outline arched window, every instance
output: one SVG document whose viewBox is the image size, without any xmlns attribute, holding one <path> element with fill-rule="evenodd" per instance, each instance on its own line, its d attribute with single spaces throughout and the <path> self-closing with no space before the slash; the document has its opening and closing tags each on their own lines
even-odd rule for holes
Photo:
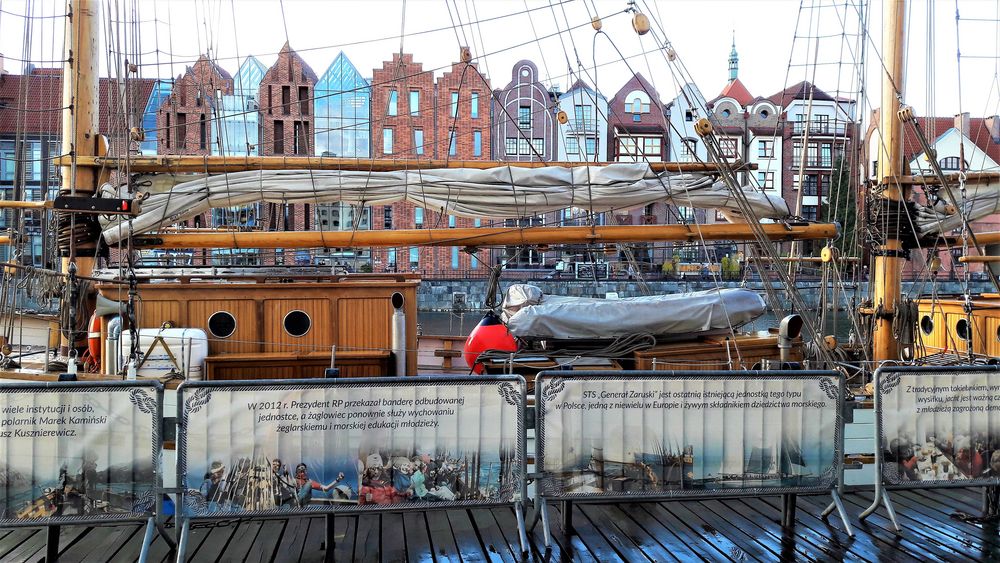
<svg viewBox="0 0 1000 563">
<path fill-rule="evenodd" d="M 636 114 L 649 113 L 650 109 L 650 96 L 643 91 L 639 90 L 636 90 L 629 93 L 626 97 L 626 112 Z"/>
<path fill-rule="evenodd" d="M 959 157 L 946 157 L 941 159 L 939 163 L 942 170 L 961 170 L 961 161 Z M 966 164 L 966 168 L 968 168 L 967 163 Z"/>
</svg>

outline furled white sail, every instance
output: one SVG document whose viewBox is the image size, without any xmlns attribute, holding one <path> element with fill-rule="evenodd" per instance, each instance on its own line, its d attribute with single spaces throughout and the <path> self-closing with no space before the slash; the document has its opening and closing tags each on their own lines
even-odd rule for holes
<svg viewBox="0 0 1000 563">
<path fill-rule="evenodd" d="M 995 183 L 984 183 L 968 182 L 965 193 L 957 204 L 949 208 L 942 201 L 933 207 L 917 204 L 914 220 L 916 228 L 920 235 L 947 234 L 951 231 L 962 227 L 962 213 L 971 222 L 1000 212 L 1000 194 Z M 961 210 L 961 214 L 956 210 Z"/>
<path fill-rule="evenodd" d="M 463 217 L 516 218 L 574 207 L 600 212 L 631 209 L 662 201 L 676 206 L 720 209 L 733 221 L 741 220 L 740 206 L 726 186 L 705 175 L 654 173 L 646 163 L 623 163 L 601 166 L 518 168 L 405 170 L 384 172 L 322 170 L 256 171 L 207 176 L 178 184 L 165 193 L 154 194 L 144 201 L 142 213 L 130 222 L 107 224 L 102 236 L 111 245 L 126 237 L 129 231 L 139 235 L 205 213 L 212 208 L 240 206 L 261 202 L 311 204 L 341 202 L 359 205 L 383 205 L 399 201 L 407 201 L 431 210 Z M 778 219 L 788 216 L 788 208 L 781 197 L 745 190 L 745 195 L 756 218 Z"/>
<path fill-rule="evenodd" d="M 514 284 L 507 290 L 503 305 L 505 321 L 510 332 L 517 338 L 548 339 L 603 339 L 640 333 L 648 333 L 658 336 L 701 333 L 723 329 L 728 330 L 752 320 L 765 312 L 764 300 L 754 291 L 743 289 L 726 289 L 668 295 L 639 297 L 615 300 L 544 295 L 538 287 L 527 284 Z"/>
</svg>

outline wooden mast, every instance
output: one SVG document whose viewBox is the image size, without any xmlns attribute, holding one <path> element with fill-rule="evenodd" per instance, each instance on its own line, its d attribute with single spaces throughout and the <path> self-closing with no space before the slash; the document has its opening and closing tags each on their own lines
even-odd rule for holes
<svg viewBox="0 0 1000 563">
<path fill-rule="evenodd" d="M 63 78 L 62 153 L 77 158 L 98 156 L 99 136 L 99 38 L 100 34 L 99 5 L 98 0 L 69 0 L 67 8 Z M 63 261 L 63 271 L 68 272 L 70 261 L 75 261 L 78 274 L 89 275 L 93 269 L 96 240 L 80 240 L 67 224 L 60 226 L 59 246 Z M 59 195 L 90 196 L 97 190 L 97 169 L 87 166 L 78 166 L 64 158 L 60 161 L 62 182 Z M 72 238 L 78 239 L 70 256 Z"/>
<path fill-rule="evenodd" d="M 902 141 L 902 123 L 897 115 L 900 105 L 899 97 L 904 83 L 904 32 L 906 8 L 906 0 L 883 0 L 883 32 L 882 49 L 885 67 L 882 89 L 879 131 L 881 138 L 878 161 L 878 178 L 882 191 L 882 196 L 891 207 L 906 201 L 906 195 L 896 180 L 902 175 L 901 145 Z M 887 232 L 884 244 L 875 249 L 872 285 L 873 307 L 877 310 L 881 307 L 882 314 L 876 315 L 873 336 L 873 359 L 876 363 L 899 358 L 898 343 L 892 331 L 893 318 L 901 293 L 901 274 L 904 261 L 901 240 L 892 237 L 895 233 Z"/>
</svg>

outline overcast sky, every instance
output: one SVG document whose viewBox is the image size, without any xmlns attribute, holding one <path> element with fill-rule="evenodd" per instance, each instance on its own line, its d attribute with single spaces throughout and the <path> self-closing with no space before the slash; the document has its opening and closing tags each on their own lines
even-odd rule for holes
<svg viewBox="0 0 1000 563">
<path fill-rule="evenodd" d="M 133 52 L 138 43 L 143 77 L 177 75 L 202 52 L 210 51 L 223 66 L 235 74 L 239 60 L 252 53 L 269 66 L 287 37 L 319 76 L 342 49 L 366 77 L 400 48 L 411 53 L 429 70 L 445 67 L 458 58 L 458 45 L 467 43 L 496 88 L 509 82 L 512 64 L 522 58 L 534 59 L 545 81 L 567 87 L 570 70 L 596 84 L 610 98 L 635 70 L 649 77 L 666 102 L 674 97 L 680 85 L 690 77 L 709 100 L 719 93 L 728 78 L 727 60 L 734 34 L 739 55 L 740 78 L 753 95 L 767 96 L 807 78 L 831 94 L 859 98 L 857 70 L 862 44 L 856 8 L 825 0 L 637 0 L 652 21 L 654 32 L 640 38 L 632 30 L 625 0 L 283 0 L 140 0 L 134 2 L 104 2 L 123 11 L 115 14 L 105 5 L 102 47 Z M 962 49 L 961 86 L 959 90 L 956 39 L 955 4 L 951 1 L 913 0 L 910 9 L 910 33 L 905 100 L 923 116 L 929 109 L 942 116 L 963 110 L 979 116 L 997 114 L 1000 104 L 997 74 L 998 8 L 991 0 L 960 0 Z M 63 2 L 5 0 L 0 5 L 0 51 L 7 56 L 6 69 L 17 72 L 23 64 L 17 59 L 30 59 L 40 66 L 52 66 L 61 57 L 62 33 L 60 18 L 40 18 L 29 28 L 19 15 L 32 8 L 34 16 L 53 16 L 62 10 Z M 864 46 L 870 92 L 879 92 L 881 2 L 875 1 L 868 27 L 875 31 Z M 669 65 L 654 35 L 670 41 L 687 73 Z M 927 7 L 935 9 L 936 38 L 928 50 Z M 935 87 L 927 89 L 928 51 L 934 56 Z M 598 36 L 588 23 L 594 13 L 601 15 L 605 34 Z M 118 24 L 117 20 L 133 20 L 132 7 L 138 5 L 140 25 Z M 861 105 L 865 112 L 877 99 Z"/>
</svg>

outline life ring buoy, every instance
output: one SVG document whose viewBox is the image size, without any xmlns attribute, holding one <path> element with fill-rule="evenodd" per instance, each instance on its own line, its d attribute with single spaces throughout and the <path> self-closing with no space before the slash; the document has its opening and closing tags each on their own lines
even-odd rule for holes
<svg viewBox="0 0 1000 563">
<path fill-rule="evenodd" d="M 101 318 L 95 312 L 89 321 L 88 336 L 88 349 L 91 357 L 98 361 L 101 357 Z"/>
</svg>

